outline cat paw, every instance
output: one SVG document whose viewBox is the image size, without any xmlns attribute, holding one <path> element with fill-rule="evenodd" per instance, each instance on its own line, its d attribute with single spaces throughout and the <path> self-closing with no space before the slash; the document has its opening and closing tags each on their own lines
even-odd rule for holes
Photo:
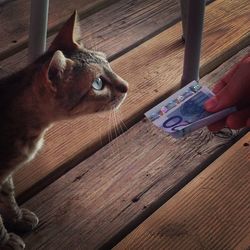
<svg viewBox="0 0 250 250">
<path fill-rule="evenodd" d="M 37 225 L 38 225 L 39 221 L 38 217 L 34 213 L 27 209 L 22 208 L 20 212 L 21 212 L 21 216 L 16 220 L 13 222 L 12 223 L 12 227 L 15 231 L 16 232 L 20 232 L 24 233 L 32 231 Z"/>
<path fill-rule="evenodd" d="M 16 221 L 15 224 L 15 229 L 20 232 L 29 232 L 31 231 L 38 225 L 39 221 L 39 220 L 35 213 L 34 213 L 27 209 L 22 208 L 21 210 L 21 214 L 22 214 L 21 218 Z"/>
<path fill-rule="evenodd" d="M 15 234 L 11 233 L 9 233 L 8 236 L 8 238 L 6 242 L 2 245 L 0 247 L 1 250 L 21 250 L 25 249 L 25 245 L 24 241 L 20 237 Z"/>
</svg>

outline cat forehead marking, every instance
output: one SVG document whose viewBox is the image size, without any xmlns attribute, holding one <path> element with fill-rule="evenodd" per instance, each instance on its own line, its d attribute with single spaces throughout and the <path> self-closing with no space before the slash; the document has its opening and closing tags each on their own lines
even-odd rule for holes
<svg viewBox="0 0 250 250">
<path fill-rule="evenodd" d="M 107 64 L 108 62 L 104 56 L 105 56 L 104 54 L 102 55 L 101 53 L 89 51 L 81 51 L 74 55 L 74 59 L 75 58 L 80 61 L 83 61 L 89 64 L 91 63 L 102 64 Z"/>
</svg>

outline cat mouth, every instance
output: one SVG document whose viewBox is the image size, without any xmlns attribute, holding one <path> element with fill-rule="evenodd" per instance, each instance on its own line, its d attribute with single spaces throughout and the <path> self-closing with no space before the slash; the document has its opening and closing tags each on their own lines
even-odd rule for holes
<svg viewBox="0 0 250 250">
<path fill-rule="evenodd" d="M 117 99 L 112 100 L 111 105 L 112 109 L 117 110 L 118 110 L 126 98 L 127 97 L 127 93 L 126 93 L 122 95 Z"/>
</svg>

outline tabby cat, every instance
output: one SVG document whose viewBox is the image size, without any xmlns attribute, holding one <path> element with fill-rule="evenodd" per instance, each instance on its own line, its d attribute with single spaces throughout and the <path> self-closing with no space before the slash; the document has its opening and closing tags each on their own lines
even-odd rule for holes
<svg viewBox="0 0 250 250">
<path fill-rule="evenodd" d="M 14 233 L 8 233 L 7 228 L 16 232 L 25 232 L 30 231 L 36 227 L 39 221 L 36 215 L 32 212 L 17 205 L 14 195 L 14 188 L 12 176 L 15 171 L 33 159 L 38 151 L 43 146 L 43 138 L 45 133 L 54 121 L 69 119 L 82 115 L 106 110 L 117 109 L 125 98 L 128 90 L 128 84 L 123 79 L 113 72 L 106 58 L 105 54 L 89 50 L 80 45 L 77 38 L 76 25 L 76 13 L 74 13 L 65 24 L 56 37 L 47 52 L 34 62 L 15 74 L 4 78 L 0 80 L 0 115 L 1 119 L 0 128 L 0 210 L 1 214 L 0 219 L 0 249 L 24 249 L 25 245 L 22 239 Z"/>
</svg>

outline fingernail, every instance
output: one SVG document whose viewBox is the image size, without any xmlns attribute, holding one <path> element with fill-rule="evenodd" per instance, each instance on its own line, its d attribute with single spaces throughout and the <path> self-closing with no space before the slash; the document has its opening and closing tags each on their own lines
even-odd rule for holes
<svg viewBox="0 0 250 250">
<path fill-rule="evenodd" d="M 214 97 L 210 99 L 205 103 L 205 108 L 208 110 L 213 110 L 218 104 L 218 102 L 216 98 Z"/>
</svg>

